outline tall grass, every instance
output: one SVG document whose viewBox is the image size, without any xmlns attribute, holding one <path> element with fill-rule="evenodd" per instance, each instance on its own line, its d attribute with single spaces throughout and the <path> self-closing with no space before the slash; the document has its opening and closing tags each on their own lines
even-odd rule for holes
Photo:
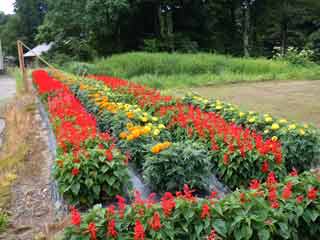
<svg viewBox="0 0 320 240">
<path fill-rule="evenodd" d="M 211 84 L 209 85 L 251 81 L 284 80 L 312 80 L 320 78 L 320 66 L 311 63 L 305 66 L 294 65 L 285 61 L 268 60 L 263 58 L 239 58 L 223 55 L 202 53 L 196 54 L 182 54 L 176 53 L 172 54 L 166 53 L 153 53 L 135 52 L 126 54 L 114 55 L 112 57 L 96 60 L 90 64 L 71 63 L 66 66 L 66 70 L 83 74 L 85 73 L 110 75 L 132 80 L 137 82 L 146 84 L 154 87 L 167 88 L 202 85 Z"/>
</svg>

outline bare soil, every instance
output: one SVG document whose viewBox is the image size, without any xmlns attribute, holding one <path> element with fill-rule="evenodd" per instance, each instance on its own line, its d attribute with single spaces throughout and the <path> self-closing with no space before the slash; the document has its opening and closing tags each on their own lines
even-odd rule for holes
<svg viewBox="0 0 320 240">
<path fill-rule="evenodd" d="M 316 81 L 282 81 L 262 82 L 254 83 L 234 84 L 219 86 L 207 86 L 194 88 L 183 90 L 179 90 L 175 93 L 179 95 L 192 91 L 201 95 L 200 96 L 217 98 L 223 100 L 236 104 L 247 110 L 257 111 L 263 113 L 270 113 L 275 116 L 282 117 L 299 122 L 313 123 L 318 127 L 320 127 L 320 80 Z"/>
</svg>

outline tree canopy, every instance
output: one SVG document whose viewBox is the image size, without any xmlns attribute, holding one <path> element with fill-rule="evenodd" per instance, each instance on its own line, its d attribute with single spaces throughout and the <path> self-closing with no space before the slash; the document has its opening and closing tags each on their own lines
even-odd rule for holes
<svg viewBox="0 0 320 240">
<path fill-rule="evenodd" d="M 196 1 L 186 0 L 45 0 L 16 0 L 14 15 L 6 16 L 0 13 L 0 37 L 5 44 L 4 49 L 13 55 L 13 41 L 19 38 L 31 45 L 42 42 L 56 42 L 54 52 L 64 54 L 81 60 L 85 60 L 98 56 L 104 56 L 114 53 L 136 50 L 157 51 L 174 51 L 189 52 L 206 51 L 241 56 L 271 56 L 274 47 L 281 47 L 283 54 L 290 45 L 300 48 L 310 48 L 320 55 L 320 2 L 316 0 L 202 0 Z"/>
</svg>

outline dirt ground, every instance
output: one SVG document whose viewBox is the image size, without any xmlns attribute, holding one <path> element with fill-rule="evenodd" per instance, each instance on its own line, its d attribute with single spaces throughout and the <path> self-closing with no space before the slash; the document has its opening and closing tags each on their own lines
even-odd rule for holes
<svg viewBox="0 0 320 240">
<path fill-rule="evenodd" d="M 296 81 L 276 82 L 278 81 L 226 85 L 222 86 L 207 86 L 177 91 L 178 95 L 191 91 L 199 94 L 205 97 L 212 97 L 227 101 L 238 105 L 247 110 L 257 111 L 263 113 L 270 113 L 275 116 L 284 117 L 299 122 L 313 123 L 320 128 L 320 80 L 317 81 Z"/>
</svg>

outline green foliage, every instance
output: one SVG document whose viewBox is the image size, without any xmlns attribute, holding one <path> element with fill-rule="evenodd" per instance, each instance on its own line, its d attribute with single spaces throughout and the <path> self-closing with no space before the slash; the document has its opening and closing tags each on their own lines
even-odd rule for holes
<svg viewBox="0 0 320 240">
<path fill-rule="evenodd" d="M 320 210 L 319 192 L 313 200 L 308 194 L 312 187 L 319 189 L 320 185 L 316 174 L 306 173 L 298 177 L 287 177 L 283 183 L 273 184 L 275 188 L 279 206 L 275 208 L 271 207 L 268 197 L 271 186 L 264 184 L 254 190 L 243 190 L 234 192 L 220 200 L 197 199 L 191 196 L 189 191 L 182 192 L 177 198 L 166 196 L 161 203 L 152 204 L 137 202 L 126 207 L 122 217 L 117 214 L 112 214 L 106 209 L 100 206 L 96 206 L 87 213 L 83 215 L 79 226 L 75 225 L 66 228 L 64 239 L 74 239 L 83 240 L 91 238 L 87 230 L 89 223 L 95 223 L 97 230 L 97 239 L 104 239 L 108 232 L 106 227 L 111 220 L 115 220 L 115 228 L 118 239 L 133 239 L 135 222 L 138 219 L 142 224 L 146 239 L 184 239 L 189 240 L 206 239 L 213 228 L 216 233 L 215 239 L 245 240 L 252 239 L 256 240 L 283 239 L 302 239 L 311 240 L 316 239 L 320 231 L 319 225 L 320 221 Z M 156 212 L 160 218 L 160 229 L 154 230 L 151 225 Z M 284 189 L 288 186 L 289 182 L 292 186 L 291 195 L 286 200 L 283 196 Z M 204 204 L 208 206 L 208 215 L 203 215 Z M 168 203 L 174 203 L 172 210 L 168 215 Z M 302 196 L 301 201 L 296 200 L 297 196 Z"/>
<path fill-rule="evenodd" d="M 210 176 L 212 167 L 210 155 L 208 154 L 206 146 L 198 142 L 187 140 L 189 141 L 175 142 L 169 148 L 160 152 L 161 153 L 154 154 L 150 151 L 143 165 L 143 176 L 145 180 L 153 189 L 161 192 L 168 191 L 173 192 L 180 189 L 184 184 L 188 184 L 189 186 L 198 190 L 207 190 L 209 186 L 207 182 Z"/>
<path fill-rule="evenodd" d="M 8 216 L 5 212 L 4 213 L 2 209 L 0 209 L 0 233 L 4 232 L 6 229 L 8 225 L 9 220 Z"/>
<path fill-rule="evenodd" d="M 112 147 L 113 143 L 99 138 L 89 139 L 84 142 L 82 147 L 83 151 L 76 156 L 72 154 L 60 152 L 59 153 L 55 162 L 54 176 L 59 185 L 59 190 L 68 201 L 72 204 L 80 204 L 84 206 L 92 206 L 92 204 L 111 199 L 117 195 L 123 193 L 128 183 L 129 177 L 127 168 L 125 164 L 125 156 L 116 148 Z M 108 149 L 111 151 L 112 159 L 108 159 L 106 152 Z M 78 169 L 79 173 L 75 174 L 73 173 L 73 169 Z"/>
<path fill-rule="evenodd" d="M 274 80 L 292 80 L 319 79 L 320 67 L 314 64 L 309 64 L 306 66 L 296 65 L 283 60 L 269 60 L 262 58 L 252 58 L 248 59 L 212 54 L 182 54 L 176 53 L 172 54 L 166 53 L 149 53 L 137 52 L 133 53 L 114 55 L 109 58 L 100 59 L 95 61 L 91 64 L 86 65 L 89 74 L 96 74 L 114 76 L 134 81 L 152 87 L 165 89 L 168 88 L 184 88 L 182 87 L 232 83 Z M 75 73 L 79 72 L 74 66 L 79 65 L 76 63 L 65 65 L 65 70 Z"/>
<path fill-rule="evenodd" d="M 294 47 L 288 47 L 288 48 L 285 54 L 283 55 L 278 51 L 281 49 L 277 48 L 274 48 L 275 53 L 274 54 L 273 58 L 276 59 L 285 60 L 293 64 L 298 65 L 305 65 L 312 64 L 312 60 L 314 57 L 314 53 L 312 50 L 308 49 L 304 49 L 300 50 Z"/>
</svg>

